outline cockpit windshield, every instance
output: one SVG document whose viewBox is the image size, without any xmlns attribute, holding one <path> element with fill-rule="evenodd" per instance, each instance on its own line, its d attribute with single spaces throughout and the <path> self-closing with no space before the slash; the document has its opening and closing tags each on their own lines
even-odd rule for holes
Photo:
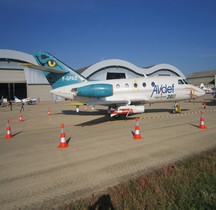
<svg viewBox="0 0 216 210">
<path fill-rule="evenodd" d="M 186 84 L 190 84 L 187 80 L 183 79 L 184 83 Z"/>
<path fill-rule="evenodd" d="M 178 82 L 178 84 L 184 84 L 183 80 L 179 79 Z"/>
<path fill-rule="evenodd" d="M 190 84 L 187 80 L 183 79 L 179 79 L 178 82 L 178 84 Z"/>
</svg>

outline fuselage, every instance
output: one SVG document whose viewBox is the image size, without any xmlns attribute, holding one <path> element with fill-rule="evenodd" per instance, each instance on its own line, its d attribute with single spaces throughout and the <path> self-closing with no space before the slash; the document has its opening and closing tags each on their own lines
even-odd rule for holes
<svg viewBox="0 0 216 210">
<path fill-rule="evenodd" d="M 55 94 L 63 97 L 69 99 L 75 100 L 86 103 L 90 102 L 94 102 L 100 104 L 104 104 L 107 102 L 128 102 L 128 104 L 131 104 L 139 102 L 148 103 L 167 102 L 185 100 L 202 96 L 206 93 L 200 88 L 192 85 L 187 82 L 184 78 L 176 77 L 165 77 L 162 76 L 158 77 L 148 77 L 128 79 L 123 79 L 100 81 L 91 81 L 79 83 L 71 85 L 64 86 L 50 91 Z M 95 96 L 89 93 L 95 90 Z M 102 92 L 103 93 L 98 95 L 96 94 Z"/>
</svg>

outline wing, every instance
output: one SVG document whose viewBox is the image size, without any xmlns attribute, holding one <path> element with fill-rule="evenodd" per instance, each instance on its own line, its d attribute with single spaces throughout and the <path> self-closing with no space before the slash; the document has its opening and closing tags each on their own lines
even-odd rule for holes
<svg viewBox="0 0 216 210">
<path fill-rule="evenodd" d="M 94 101 L 88 102 L 85 104 L 90 105 L 102 105 L 106 106 L 119 105 L 124 105 L 128 104 L 128 101 L 127 100 L 115 101 L 107 101 L 101 100 L 98 100 Z"/>
<path fill-rule="evenodd" d="M 88 105 L 97 105 L 112 106 L 116 106 L 127 105 L 131 104 L 129 105 L 134 105 L 138 104 L 143 103 L 143 104 L 148 103 L 148 100 L 142 97 L 143 98 L 136 98 L 125 100 L 112 100 L 108 101 L 104 100 L 97 100 L 85 103 Z"/>
</svg>

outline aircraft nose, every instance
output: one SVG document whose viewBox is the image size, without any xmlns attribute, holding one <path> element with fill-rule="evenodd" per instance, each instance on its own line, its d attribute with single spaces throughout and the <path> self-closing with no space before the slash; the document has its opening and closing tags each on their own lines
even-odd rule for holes
<svg viewBox="0 0 216 210">
<path fill-rule="evenodd" d="M 198 92 L 198 97 L 204 96 L 206 93 L 203 89 L 199 88 L 198 89 L 197 94 Z"/>
</svg>

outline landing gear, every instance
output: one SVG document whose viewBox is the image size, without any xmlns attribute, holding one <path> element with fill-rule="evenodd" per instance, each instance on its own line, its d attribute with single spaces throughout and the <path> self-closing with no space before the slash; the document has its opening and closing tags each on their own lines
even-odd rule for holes
<svg viewBox="0 0 216 210">
<path fill-rule="evenodd" d="M 177 105 L 176 101 L 173 105 L 173 109 L 172 109 L 171 113 L 175 114 L 177 111 Z"/>
<path fill-rule="evenodd" d="M 179 103 L 178 105 L 177 102 L 175 102 L 173 106 L 173 108 L 171 112 L 171 113 L 175 114 L 176 113 L 180 113 L 181 111 Z"/>
</svg>

